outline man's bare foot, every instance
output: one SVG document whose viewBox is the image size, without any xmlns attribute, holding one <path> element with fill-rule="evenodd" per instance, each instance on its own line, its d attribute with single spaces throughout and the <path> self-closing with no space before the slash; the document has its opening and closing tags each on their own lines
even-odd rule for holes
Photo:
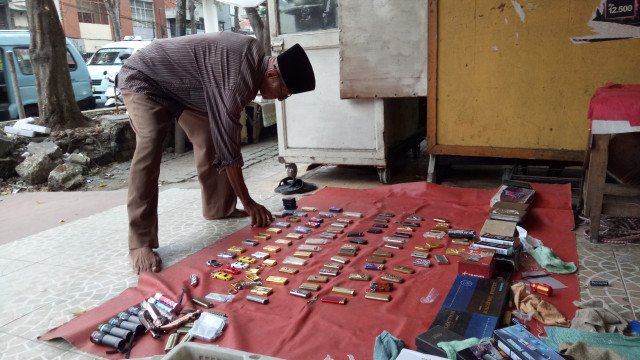
<svg viewBox="0 0 640 360">
<path fill-rule="evenodd" d="M 151 248 L 147 247 L 142 247 L 144 248 L 131 249 L 129 253 L 129 258 L 133 269 L 138 275 L 143 272 L 147 271 L 152 272 L 159 272 L 161 269 L 162 260 L 158 254 L 154 252 Z"/>
</svg>

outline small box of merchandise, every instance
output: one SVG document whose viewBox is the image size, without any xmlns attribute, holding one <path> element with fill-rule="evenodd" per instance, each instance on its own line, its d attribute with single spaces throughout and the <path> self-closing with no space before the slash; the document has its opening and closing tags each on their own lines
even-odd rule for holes
<svg viewBox="0 0 640 360">
<path fill-rule="evenodd" d="M 458 274 L 489 279 L 493 276 L 495 264 L 494 259 L 495 252 L 493 250 L 483 249 L 468 249 L 464 254 L 458 263 Z"/>
<path fill-rule="evenodd" d="M 513 359 L 548 360 L 563 360 L 564 358 L 550 348 L 544 343 L 520 325 L 514 325 L 508 327 L 496 330 L 494 332 L 493 338 L 499 349 L 503 351 Z"/>
</svg>

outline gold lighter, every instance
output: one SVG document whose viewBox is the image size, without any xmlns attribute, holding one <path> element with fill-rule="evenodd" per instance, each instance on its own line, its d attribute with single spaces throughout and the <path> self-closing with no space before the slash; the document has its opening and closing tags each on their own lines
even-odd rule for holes
<svg viewBox="0 0 640 360">
<path fill-rule="evenodd" d="M 283 239 L 279 239 L 274 242 L 277 244 L 289 246 L 293 243 L 292 242 L 291 240 Z"/>
<path fill-rule="evenodd" d="M 300 284 L 299 288 L 302 289 L 316 291 L 320 289 L 322 287 L 318 284 L 316 284 L 304 282 L 305 283 Z"/>
<path fill-rule="evenodd" d="M 384 244 L 384 247 L 395 249 L 399 249 L 397 250 L 403 249 L 403 246 L 401 244 L 397 243 L 390 243 L 388 242 Z"/>
<path fill-rule="evenodd" d="M 352 296 L 355 295 L 355 289 L 351 289 L 342 287 L 335 286 L 332 288 L 332 292 L 343 294 L 352 295 Z"/>
<path fill-rule="evenodd" d="M 265 230 L 267 233 L 278 234 L 282 232 L 282 229 L 278 228 L 269 228 Z"/>
<path fill-rule="evenodd" d="M 413 248 L 416 250 L 420 251 L 429 252 L 431 248 L 429 245 L 417 245 Z"/>
<path fill-rule="evenodd" d="M 395 269 L 393 270 L 404 273 L 411 274 L 415 273 L 415 270 L 412 268 L 401 266 L 397 266 L 393 268 Z"/>
<path fill-rule="evenodd" d="M 383 264 L 387 261 L 384 258 L 371 256 L 366 258 L 366 262 L 379 264 Z"/>
<path fill-rule="evenodd" d="M 253 282 L 254 281 L 259 281 L 261 278 L 258 276 L 252 273 L 246 273 L 245 278 L 246 276 L 246 279 Z"/>
<path fill-rule="evenodd" d="M 458 256 L 462 256 L 464 254 L 465 250 L 466 249 L 459 249 L 449 248 L 447 249 L 446 250 L 446 255 Z"/>
<path fill-rule="evenodd" d="M 296 222 L 300 222 L 302 220 L 298 217 L 290 217 L 286 219 L 287 222 L 296 223 Z"/>
<path fill-rule="evenodd" d="M 285 266 L 281 268 L 280 267 L 279 271 L 285 273 L 291 274 L 295 274 L 299 271 L 297 268 Z"/>
<path fill-rule="evenodd" d="M 404 278 L 394 275 L 386 273 L 381 276 L 382 281 L 383 280 L 388 281 L 401 283 L 404 282 Z"/>
<path fill-rule="evenodd" d="M 283 285 L 287 283 L 289 278 L 277 276 L 270 276 L 266 278 L 266 283 L 276 284 L 279 285 Z"/>
<path fill-rule="evenodd" d="M 227 249 L 229 250 L 226 251 L 237 253 L 239 254 L 245 252 L 246 250 L 246 248 L 245 247 L 237 246 L 233 246 Z"/>
<path fill-rule="evenodd" d="M 437 222 L 434 227 L 434 228 L 439 229 L 448 229 L 450 226 L 450 224 L 445 222 Z"/>
<path fill-rule="evenodd" d="M 172 350 L 175 346 L 177 342 L 178 338 L 178 334 L 176 333 L 172 333 L 168 338 L 167 342 L 165 346 L 165 352 L 168 352 Z"/>
<path fill-rule="evenodd" d="M 444 245 L 442 242 L 436 241 L 434 242 L 430 242 L 426 244 L 429 245 L 431 249 L 437 248 L 441 248 L 445 246 Z"/>
<path fill-rule="evenodd" d="M 264 286 L 253 286 L 255 287 L 251 289 L 250 293 L 255 295 L 262 296 L 267 296 L 271 294 L 273 290 L 272 288 Z"/>
<path fill-rule="evenodd" d="M 377 250 L 373 252 L 373 255 L 377 257 L 393 257 L 393 253 L 388 251 Z"/>
<path fill-rule="evenodd" d="M 397 231 L 402 232 L 406 232 L 411 233 L 415 231 L 414 228 L 410 227 L 399 227 L 398 226 Z"/>
<path fill-rule="evenodd" d="M 461 238 L 453 238 L 455 239 L 451 239 L 452 244 L 467 246 L 471 245 L 470 244 L 470 243 L 467 239 Z"/>
<path fill-rule="evenodd" d="M 267 234 L 257 233 L 259 234 L 255 234 L 254 237 L 255 240 L 267 240 L 271 238 L 271 235 Z"/>
<path fill-rule="evenodd" d="M 356 256 L 357 254 L 356 250 L 346 249 L 341 249 L 338 251 L 338 255 L 341 256 Z"/>
<path fill-rule="evenodd" d="M 271 267 L 276 265 L 277 263 L 278 262 L 274 259 L 268 259 L 263 261 L 263 265 Z"/>
<path fill-rule="evenodd" d="M 263 246 L 263 250 L 267 251 L 265 252 L 275 253 L 280 251 L 281 249 L 281 247 L 276 245 L 268 245 L 264 247 Z"/>
<path fill-rule="evenodd" d="M 307 281 L 314 282 L 328 282 L 328 278 L 327 276 L 319 275 L 310 275 L 307 279 Z"/>
<path fill-rule="evenodd" d="M 372 292 L 369 292 L 365 294 L 365 298 L 370 299 L 382 301 L 390 301 L 390 295 L 388 294 Z"/>
<path fill-rule="evenodd" d="M 349 279 L 354 280 L 365 281 L 369 281 L 371 278 L 372 277 L 368 274 L 363 274 L 353 273 L 349 275 Z"/>
<path fill-rule="evenodd" d="M 294 257 L 309 258 L 313 256 L 312 252 L 306 251 L 295 251 L 293 255 Z"/>
<path fill-rule="evenodd" d="M 341 228 L 330 228 L 325 231 L 327 232 L 335 234 L 341 234 L 345 231 Z"/>
<path fill-rule="evenodd" d="M 308 212 L 313 212 L 318 211 L 318 208 L 314 207 L 303 206 L 302 208 L 301 206 L 301 211 Z"/>
<path fill-rule="evenodd" d="M 334 256 L 330 258 L 330 260 L 336 262 L 344 264 L 348 263 L 350 261 L 348 258 L 341 256 Z"/>
<path fill-rule="evenodd" d="M 302 238 L 303 236 L 302 234 L 294 233 L 290 233 L 285 236 L 287 238 L 294 239 L 298 240 Z"/>
</svg>

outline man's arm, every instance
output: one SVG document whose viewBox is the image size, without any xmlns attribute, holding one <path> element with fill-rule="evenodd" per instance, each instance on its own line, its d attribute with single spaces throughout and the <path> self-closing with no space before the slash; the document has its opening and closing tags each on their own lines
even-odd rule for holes
<svg viewBox="0 0 640 360">
<path fill-rule="evenodd" d="M 266 227 L 273 221 L 273 217 L 269 210 L 268 210 L 263 206 L 255 202 L 249 195 L 244 179 L 241 167 L 232 167 L 230 166 L 225 168 L 225 172 L 234 191 L 242 203 L 245 211 L 247 211 L 251 217 L 251 226 Z"/>
</svg>

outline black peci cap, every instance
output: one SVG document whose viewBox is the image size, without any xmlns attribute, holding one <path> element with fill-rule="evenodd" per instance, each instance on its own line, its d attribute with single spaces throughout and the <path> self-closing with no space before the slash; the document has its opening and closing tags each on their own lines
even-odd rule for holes
<svg viewBox="0 0 640 360">
<path fill-rule="evenodd" d="M 296 44 L 284 52 L 277 56 L 278 68 L 289 91 L 294 94 L 310 91 L 315 89 L 315 78 L 312 66 L 304 50 L 299 44 Z"/>
</svg>

